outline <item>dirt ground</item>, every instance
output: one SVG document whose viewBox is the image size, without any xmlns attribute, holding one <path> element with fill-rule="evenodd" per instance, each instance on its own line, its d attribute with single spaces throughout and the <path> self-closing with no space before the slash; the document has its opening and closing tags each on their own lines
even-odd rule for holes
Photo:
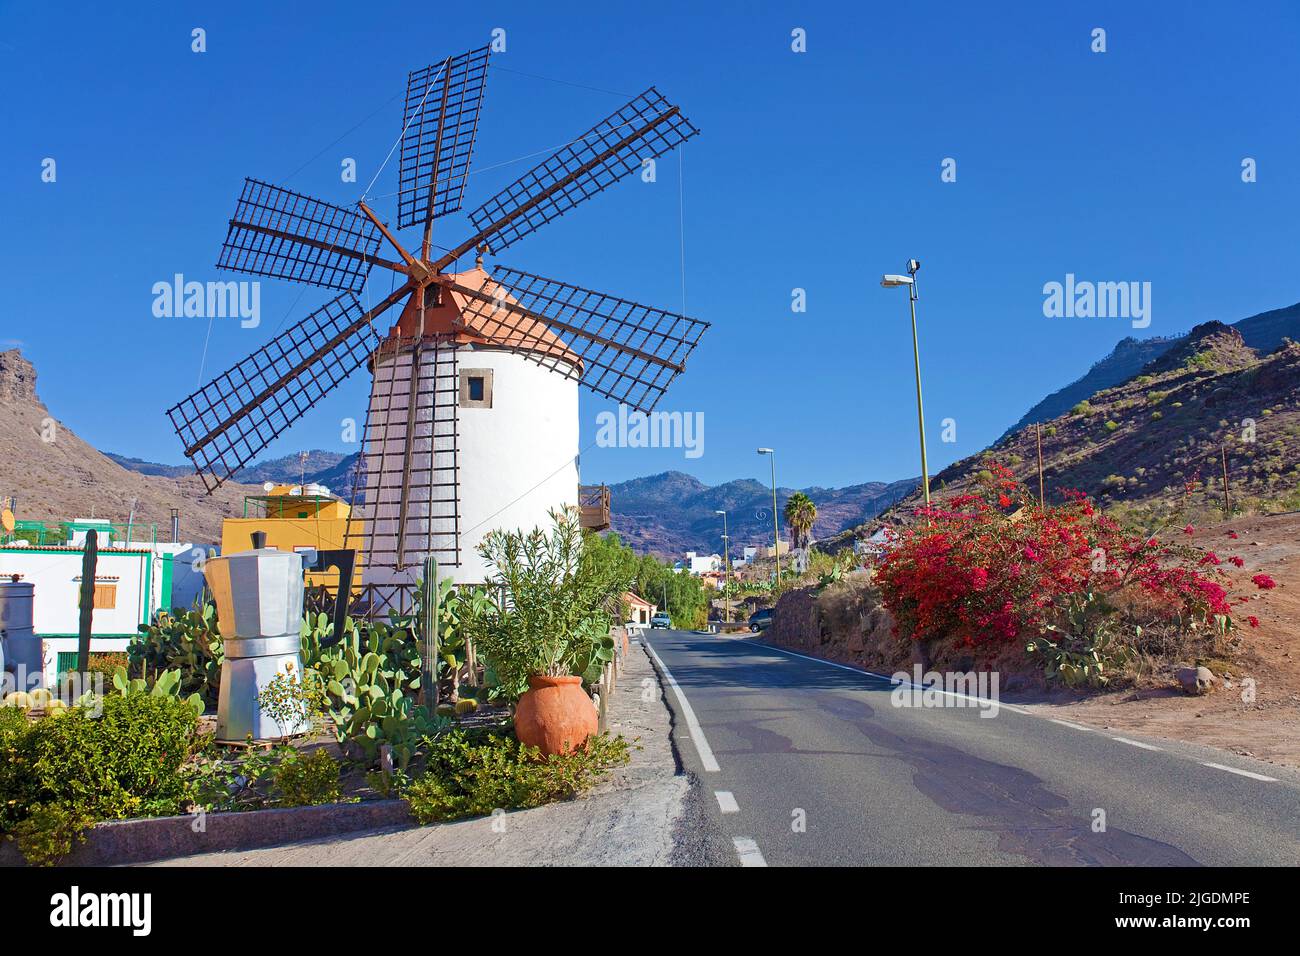
<svg viewBox="0 0 1300 956">
<path fill-rule="evenodd" d="M 1011 695 L 1004 696 L 1030 710 L 1093 726 L 1207 745 L 1281 765 L 1300 766 L 1300 512 L 1280 515 L 1248 518 L 1197 528 L 1190 540 L 1222 557 L 1236 584 L 1234 595 L 1249 598 L 1235 610 L 1244 648 L 1227 666 L 1214 693 L 1199 697 L 1187 696 L 1174 685 L 1125 690 L 1080 701 L 1061 697 L 1018 701 Z M 1272 576 L 1278 587 L 1267 591 L 1258 589 L 1250 577 L 1261 572 Z M 1247 679 L 1254 679 L 1254 701 L 1245 702 Z M 1245 562 L 1239 571 L 1225 561 L 1236 554 Z M 1250 627 L 1246 620 L 1251 614 L 1259 619 L 1259 628 Z"/>
</svg>

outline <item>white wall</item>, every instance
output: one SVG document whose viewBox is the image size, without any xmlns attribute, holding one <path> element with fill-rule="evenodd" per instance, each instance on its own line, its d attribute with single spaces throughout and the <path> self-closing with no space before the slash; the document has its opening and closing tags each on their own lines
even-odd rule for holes
<svg viewBox="0 0 1300 956">
<path fill-rule="evenodd" d="M 32 548 L 0 548 L 0 575 L 21 574 L 23 581 L 33 583 L 33 630 L 45 643 L 46 681 L 53 681 L 58 651 L 76 651 L 79 626 L 79 594 L 83 554 L 80 550 L 48 550 Z M 148 569 L 158 570 L 158 561 L 151 552 L 99 551 L 96 569 L 97 584 L 116 584 L 116 607 L 96 609 L 92 619 L 92 652 L 123 651 L 136 633 L 139 624 L 151 617 L 154 598 L 146 592 L 145 582 Z M 155 594 L 160 585 L 155 574 L 150 581 L 150 588 Z"/>
<path fill-rule="evenodd" d="M 444 569 L 456 582 L 479 583 L 490 575 L 475 549 L 485 534 L 494 529 L 548 527 L 548 509 L 577 504 L 579 433 L 577 382 L 510 350 L 464 345 L 457 353 L 457 369 L 492 369 L 492 408 L 458 407 L 457 457 L 459 488 L 459 567 Z M 382 410 L 388 409 L 388 371 L 376 373 L 371 400 L 371 432 L 384 423 Z M 395 574 L 366 557 L 365 582 L 413 581 L 419 574 L 418 563 Z M 396 504 L 387 499 L 378 504 L 380 522 L 374 533 L 388 537 L 390 551 L 396 534 Z M 407 414 L 402 373 L 394 386 L 390 422 Z M 430 432 L 427 412 L 417 435 L 416 454 L 429 461 Z M 403 425 L 389 430 L 389 458 L 400 460 Z M 434 527 L 433 544 L 439 544 L 438 532 L 451 526 L 436 505 L 433 518 L 420 517 Z M 365 444 L 372 461 L 383 444 L 369 438 Z M 451 424 L 440 420 L 431 432 L 443 437 Z M 367 493 L 372 494 L 377 468 L 369 467 Z M 435 451 L 433 458 L 438 466 L 448 463 L 445 455 Z M 428 367 L 421 376 L 431 382 L 436 372 Z M 408 522 L 408 551 L 422 542 L 412 540 Z M 438 437 L 438 448 L 445 446 L 445 438 Z M 447 410 L 437 412 L 444 419 Z"/>
</svg>

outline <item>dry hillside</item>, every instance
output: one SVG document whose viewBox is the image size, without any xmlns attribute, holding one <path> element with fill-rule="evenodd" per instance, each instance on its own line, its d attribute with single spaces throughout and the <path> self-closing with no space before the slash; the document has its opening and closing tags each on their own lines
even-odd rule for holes
<svg viewBox="0 0 1300 956">
<path fill-rule="evenodd" d="M 1179 509 L 1190 520 L 1205 521 L 1223 517 L 1222 450 L 1226 447 L 1229 485 L 1234 512 L 1265 513 L 1300 509 L 1300 344 L 1285 342 L 1271 354 L 1261 355 L 1245 345 L 1238 330 L 1213 321 L 1199 327 L 1125 383 L 1098 392 L 1042 426 L 1044 481 L 1048 501 L 1059 501 L 1068 489 L 1082 490 L 1116 514 L 1151 524 Z M 937 498 L 966 489 L 985 473 L 991 460 L 1007 466 L 1034 492 L 1038 487 L 1036 433 L 1031 425 L 1012 433 L 981 453 L 956 462 L 931 478 L 932 491 Z M 883 522 L 908 523 L 921 496 L 917 492 L 880 517 Z M 851 532 L 861 536 L 875 529 L 874 523 Z M 834 543 L 845 544 L 848 534 Z"/>
<path fill-rule="evenodd" d="M 180 509 L 182 538 L 204 542 L 219 542 L 222 517 L 241 513 L 243 496 L 261 491 L 257 486 L 227 485 L 209 497 L 197 476 L 175 478 L 144 475 L 125 469 L 86 443 L 48 410 L 36 395 L 36 369 L 16 350 L 0 352 L 0 498 L 18 497 L 17 518 L 29 520 L 57 521 L 92 516 L 125 522 L 136 499 L 135 522 L 145 528 L 156 522 L 161 537 L 169 533 L 170 508 Z"/>
</svg>

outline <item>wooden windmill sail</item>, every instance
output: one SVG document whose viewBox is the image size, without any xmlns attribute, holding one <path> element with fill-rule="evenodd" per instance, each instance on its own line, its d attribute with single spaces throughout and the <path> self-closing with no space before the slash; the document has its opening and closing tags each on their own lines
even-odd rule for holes
<svg viewBox="0 0 1300 956">
<path fill-rule="evenodd" d="M 360 496 L 349 537 L 371 567 L 409 568 L 430 554 L 453 566 L 462 560 L 460 408 L 474 404 L 457 363 L 467 350 L 482 348 L 517 354 L 553 373 L 641 411 L 653 410 L 708 326 L 699 320 L 503 266 L 447 272 L 467 252 L 499 253 L 698 133 L 677 107 L 650 88 L 552 154 L 469 214 L 474 234 L 434 259 L 431 238 L 434 220 L 461 208 L 485 88 L 489 51 L 484 48 L 445 59 L 408 77 L 399 165 L 398 228 L 422 226 L 419 253 L 409 252 L 364 201 L 349 209 L 250 178 L 245 181 L 217 266 L 340 291 L 336 298 L 172 407 L 167 414 L 209 491 L 235 476 L 315 404 L 363 365 L 371 367 L 372 385 L 361 459 Z M 357 298 L 375 266 L 398 275 L 395 289 L 369 309 Z M 383 337 L 374 330 L 376 320 L 404 301 L 399 319 Z"/>
</svg>

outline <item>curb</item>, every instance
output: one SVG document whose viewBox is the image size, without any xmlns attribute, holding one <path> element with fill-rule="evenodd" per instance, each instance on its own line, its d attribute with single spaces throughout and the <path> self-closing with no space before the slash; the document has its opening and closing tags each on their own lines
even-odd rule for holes
<svg viewBox="0 0 1300 956">
<path fill-rule="evenodd" d="M 377 828 L 413 826 L 406 801 L 389 799 L 355 804 L 332 804 L 308 807 L 207 814 L 201 832 L 193 829 L 199 817 L 191 815 L 111 821 L 95 825 L 59 866 L 107 866 L 135 864 L 205 853 L 253 849 Z M 15 842 L 0 841 L 0 867 L 21 867 L 27 865 Z"/>
</svg>

